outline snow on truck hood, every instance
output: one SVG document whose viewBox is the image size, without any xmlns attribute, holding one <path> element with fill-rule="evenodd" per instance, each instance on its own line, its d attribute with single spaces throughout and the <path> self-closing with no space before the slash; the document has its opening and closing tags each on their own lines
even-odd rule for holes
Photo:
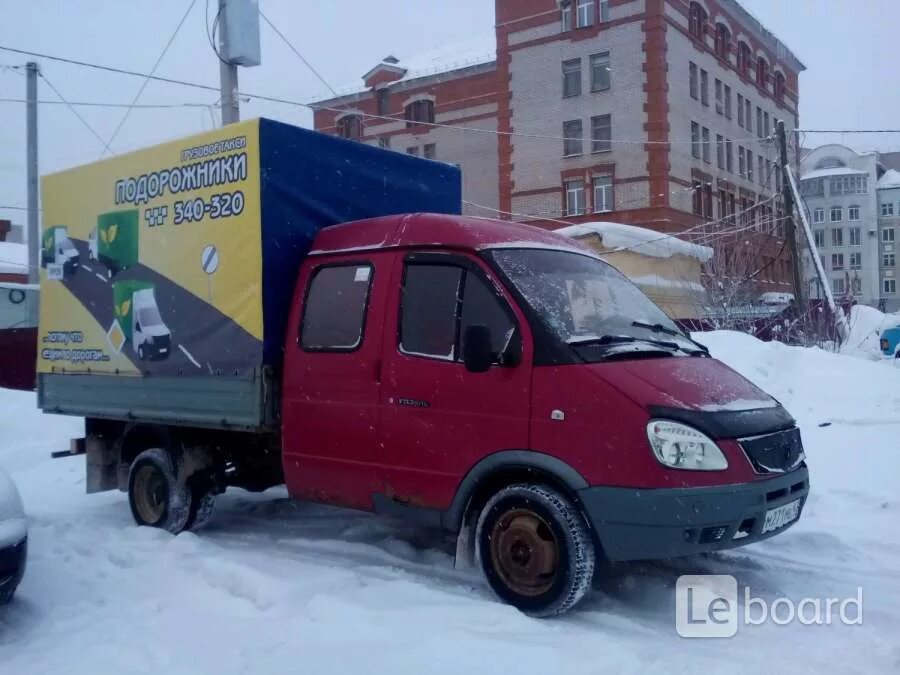
<svg viewBox="0 0 900 675">
<path fill-rule="evenodd" d="M 642 406 L 659 406 L 709 412 L 725 411 L 734 412 L 779 407 L 778 401 L 726 365 L 712 358 L 688 357 L 674 357 L 599 364 L 593 365 L 602 369 L 597 371 L 627 396 Z"/>
</svg>

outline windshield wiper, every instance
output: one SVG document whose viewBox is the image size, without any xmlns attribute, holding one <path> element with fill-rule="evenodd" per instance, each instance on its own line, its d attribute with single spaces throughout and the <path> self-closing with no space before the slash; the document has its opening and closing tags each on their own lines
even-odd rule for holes
<svg viewBox="0 0 900 675">
<path fill-rule="evenodd" d="M 672 328 L 667 327 L 660 323 L 651 324 L 646 322 L 638 321 L 634 321 L 630 324 L 634 327 L 644 328 L 657 333 L 663 333 L 675 336 L 684 337 L 682 332 Z"/>
<path fill-rule="evenodd" d="M 593 344 L 597 344 L 602 345 L 618 343 L 628 343 L 637 341 L 639 339 L 632 336 L 616 335 L 604 335 L 602 336 L 590 335 L 588 336 L 575 336 L 566 340 L 567 344 L 574 346 L 583 346 Z"/>
</svg>

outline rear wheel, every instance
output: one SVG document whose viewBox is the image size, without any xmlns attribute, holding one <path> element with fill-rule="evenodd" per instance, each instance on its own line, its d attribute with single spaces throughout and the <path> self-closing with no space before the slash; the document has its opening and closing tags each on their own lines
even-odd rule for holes
<svg viewBox="0 0 900 675">
<path fill-rule="evenodd" d="M 520 484 L 505 488 L 492 497 L 485 506 L 478 520 L 476 538 L 481 565 L 489 583 L 499 597 L 524 612 L 537 617 L 558 615 L 567 611 L 580 601 L 590 587 L 595 565 L 595 552 L 588 528 L 579 510 L 565 497 L 551 488 L 537 485 Z"/>
<path fill-rule="evenodd" d="M 193 495 L 188 486 L 178 480 L 177 463 L 170 453 L 160 448 L 156 448 L 141 453 L 133 462 L 129 474 L 128 493 L 132 514 L 137 524 L 161 528 L 175 534 L 185 530 L 192 510 Z"/>
</svg>

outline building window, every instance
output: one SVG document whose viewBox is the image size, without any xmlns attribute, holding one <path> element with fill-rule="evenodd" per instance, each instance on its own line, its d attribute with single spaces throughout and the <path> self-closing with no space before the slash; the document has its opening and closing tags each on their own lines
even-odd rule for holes
<svg viewBox="0 0 900 675">
<path fill-rule="evenodd" d="M 832 270 L 837 271 L 843 270 L 844 266 L 844 255 L 841 253 L 832 254 L 831 261 L 832 259 Z"/>
<path fill-rule="evenodd" d="M 853 221 L 860 221 L 860 209 L 859 205 L 849 206 L 848 213 L 848 220 Z"/>
<path fill-rule="evenodd" d="M 689 30 L 691 35 L 698 39 L 703 39 L 708 16 L 706 11 L 699 2 L 691 2 L 689 12 Z"/>
<path fill-rule="evenodd" d="M 590 56 L 591 68 L 591 90 L 595 92 L 607 90 L 610 88 L 610 51 L 604 51 Z"/>
<path fill-rule="evenodd" d="M 572 216 L 584 215 L 585 211 L 585 194 L 584 181 L 580 179 L 564 181 L 566 216 Z"/>
<path fill-rule="evenodd" d="M 702 127 L 702 151 L 703 161 L 707 163 L 711 163 L 711 143 L 710 130 L 706 127 Z"/>
<path fill-rule="evenodd" d="M 711 220 L 713 217 L 713 200 L 711 183 L 706 183 L 703 192 L 704 197 L 703 204 L 704 209 L 703 216 Z"/>
<path fill-rule="evenodd" d="M 887 253 L 883 254 L 882 265 L 884 267 L 895 267 L 895 253 Z"/>
<path fill-rule="evenodd" d="M 726 193 L 724 189 L 720 188 L 718 192 L 719 216 L 719 220 L 725 220 L 727 213 L 727 197 Z"/>
<path fill-rule="evenodd" d="M 768 84 L 768 63 L 764 57 L 758 57 L 757 61 L 756 76 L 756 83 L 761 88 L 766 89 Z"/>
<path fill-rule="evenodd" d="M 386 88 L 377 90 L 376 94 L 377 112 L 380 115 L 385 115 L 389 114 L 390 108 L 390 91 Z"/>
<path fill-rule="evenodd" d="M 852 270 L 861 270 L 861 252 L 855 252 L 849 254 L 849 268 Z"/>
<path fill-rule="evenodd" d="M 566 32 L 572 30 L 573 26 L 572 18 L 573 16 L 573 8 L 571 0 L 564 0 L 561 4 L 561 31 Z"/>
<path fill-rule="evenodd" d="M 599 13 L 601 22 L 605 22 L 609 21 L 609 0 L 599 0 Z"/>
<path fill-rule="evenodd" d="M 582 154 L 583 150 L 583 132 L 581 120 L 571 120 L 563 122 L 564 150 L 564 156 L 572 156 Z"/>
<path fill-rule="evenodd" d="M 832 240 L 832 247 L 839 247 L 843 246 L 843 228 L 831 228 Z"/>
<path fill-rule="evenodd" d="M 760 155 L 758 155 L 758 177 L 759 183 L 761 187 L 765 187 L 766 181 L 766 160 Z"/>
<path fill-rule="evenodd" d="M 581 80 L 581 58 L 568 60 L 562 63 L 563 83 L 563 98 L 578 96 L 582 93 Z"/>
<path fill-rule="evenodd" d="M 779 103 L 783 103 L 785 92 L 785 76 L 780 72 L 776 72 L 774 79 L 774 97 Z"/>
<path fill-rule="evenodd" d="M 811 179 L 803 180 L 800 184 L 800 192 L 803 197 L 815 196 L 824 196 L 825 192 L 825 187 L 824 179 L 821 178 L 817 179 Z"/>
<path fill-rule="evenodd" d="M 863 194 L 867 193 L 867 176 L 863 175 L 846 175 L 831 178 L 829 182 L 829 190 L 832 195 L 851 194 Z"/>
<path fill-rule="evenodd" d="M 717 167 L 718 169 L 723 170 L 725 169 L 725 144 L 724 139 L 722 135 L 717 134 L 716 139 Z"/>
<path fill-rule="evenodd" d="M 390 137 L 386 136 L 382 136 L 384 137 L 379 137 L 378 142 L 379 148 L 384 149 L 390 149 Z"/>
<path fill-rule="evenodd" d="M 861 280 L 858 276 L 854 276 L 854 277 L 851 281 L 852 294 L 857 295 L 861 295 L 862 291 L 862 285 Z"/>
<path fill-rule="evenodd" d="M 727 138 L 726 143 L 726 168 L 728 172 L 733 173 L 733 144 L 731 140 Z"/>
<path fill-rule="evenodd" d="M 691 61 L 689 64 L 689 90 L 691 98 L 698 100 L 699 98 L 698 69 L 697 65 Z"/>
<path fill-rule="evenodd" d="M 708 72 L 702 68 L 700 71 L 700 97 L 702 105 L 709 106 L 709 79 Z"/>
<path fill-rule="evenodd" d="M 693 213 L 699 216 L 703 216 L 703 189 L 702 184 L 698 181 L 693 181 L 692 192 L 692 199 Z"/>
<path fill-rule="evenodd" d="M 737 94 L 737 118 L 739 127 L 744 128 L 744 98 L 741 94 Z"/>
<path fill-rule="evenodd" d="M 432 143 L 423 145 L 423 156 L 427 159 L 432 159 L 432 160 L 436 158 L 436 144 Z"/>
<path fill-rule="evenodd" d="M 836 295 L 842 295 L 846 292 L 845 282 L 845 278 L 838 278 L 832 280 L 833 292 Z"/>
<path fill-rule="evenodd" d="M 765 136 L 763 124 L 763 115 L 762 110 L 758 105 L 756 108 L 757 134 L 757 138 L 764 138 Z"/>
<path fill-rule="evenodd" d="M 747 179 L 752 182 L 754 179 L 754 165 L 753 154 L 748 148 L 746 151 L 747 171 Z"/>
<path fill-rule="evenodd" d="M 737 61 L 737 68 L 740 74 L 746 77 L 750 75 L 752 57 L 750 48 L 745 42 L 741 41 L 738 46 Z"/>
<path fill-rule="evenodd" d="M 752 133 L 753 129 L 753 124 L 751 116 L 751 108 L 752 108 L 750 100 L 745 98 L 745 127 L 748 131 Z"/>
<path fill-rule="evenodd" d="M 893 202 L 883 202 L 881 205 L 881 216 L 885 217 L 894 215 L 894 206 Z"/>
<path fill-rule="evenodd" d="M 593 176 L 593 201 L 594 213 L 600 213 L 609 212 L 614 210 L 614 189 L 612 176 L 608 175 L 602 176 Z"/>
<path fill-rule="evenodd" d="M 300 346 L 305 351 L 354 351 L 362 344 L 366 310 L 372 278 L 372 268 L 370 264 L 320 267 L 313 276 L 304 306 L 300 329 Z M 335 297 L 341 297 L 341 311 L 335 311 Z"/>
<path fill-rule="evenodd" d="M 850 227 L 849 230 L 849 246 L 861 246 L 861 227 Z"/>
<path fill-rule="evenodd" d="M 605 115 L 595 116 L 591 118 L 592 134 L 591 138 L 592 142 L 591 149 L 592 153 L 607 152 L 611 150 L 611 139 L 612 135 L 611 126 L 611 115 Z"/>
<path fill-rule="evenodd" d="M 362 118 L 358 115 L 347 115 L 337 120 L 337 132 L 340 137 L 353 140 L 360 140 L 362 133 Z"/>
<path fill-rule="evenodd" d="M 841 206 L 833 206 L 830 210 L 830 222 L 841 222 L 843 219 L 843 210 Z"/>
<path fill-rule="evenodd" d="M 434 123 L 435 119 L 434 101 L 427 99 L 421 99 L 409 103 L 405 108 L 405 118 L 407 122 L 407 127 L 411 127 L 423 123 Z"/>
<path fill-rule="evenodd" d="M 894 228 L 884 228 L 882 231 L 882 242 L 887 243 L 893 243 L 895 240 L 895 232 Z"/>
<path fill-rule="evenodd" d="M 418 156 L 419 154 L 419 150 L 417 146 L 411 146 L 406 148 L 406 154 L 413 156 Z"/>
<path fill-rule="evenodd" d="M 745 177 L 746 173 L 746 157 L 745 150 L 743 146 L 739 146 L 738 151 L 738 173 L 741 177 Z"/>
<path fill-rule="evenodd" d="M 701 150 L 700 145 L 701 141 L 700 136 L 700 125 L 695 122 L 691 122 L 691 133 L 692 155 L 695 158 L 700 159 L 701 155 Z"/>
<path fill-rule="evenodd" d="M 825 245 L 825 229 L 816 229 L 814 232 L 815 246 L 822 249 Z"/>
<path fill-rule="evenodd" d="M 773 131 L 772 127 L 770 125 L 770 118 L 768 112 L 764 112 L 763 129 L 763 138 L 769 138 Z"/>
<path fill-rule="evenodd" d="M 714 85 L 716 114 L 724 115 L 724 104 L 723 85 L 722 81 L 717 78 L 716 77 Z"/>
<path fill-rule="evenodd" d="M 727 61 L 729 56 L 731 36 L 729 29 L 723 23 L 718 23 L 716 26 L 715 39 L 715 52 L 718 57 Z"/>
<path fill-rule="evenodd" d="M 732 91 L 730 86 L 726 85 L 724 87 L 724 112 L 726 119 L 732 119 Z"/>
<path fill-rule="evenodd" d="M 896 293 L 896 279 L 883 279 L 883 290 L 884 294 L 892 295 Z"/>
<path fill-rule="evenodd" d="M 577 0 L 577 9 L 576 24 L 578 28 L 582 28 L 590 26 L 594 24 L 594 15 L 595 9 L 594 4 L 594 0 Z"/>
</svg>

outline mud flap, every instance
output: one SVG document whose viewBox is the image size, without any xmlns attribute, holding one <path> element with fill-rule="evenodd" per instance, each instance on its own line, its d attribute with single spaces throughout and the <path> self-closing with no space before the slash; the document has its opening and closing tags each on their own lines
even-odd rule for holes
<svg viewBox="0 0 900 675">
<path fill-rule="evenodd" d="M 98 434 L 89 434 L 85 440 L 86 470 L 86 492 L 89 494 L 118 489 L 119 485 L 118 477 L 119 451 L 117 446 L 108 443 Z"/>
<path fill-rule="evenodd" d="M 476 524 L 475 519 L 467 517 L 464 521 L 457 536 L 456 543 L 456 549 L 454 559 L 454 569 L 459 570 L 472 570 L 476 568 L 475 528 Z"/>
</svg>

